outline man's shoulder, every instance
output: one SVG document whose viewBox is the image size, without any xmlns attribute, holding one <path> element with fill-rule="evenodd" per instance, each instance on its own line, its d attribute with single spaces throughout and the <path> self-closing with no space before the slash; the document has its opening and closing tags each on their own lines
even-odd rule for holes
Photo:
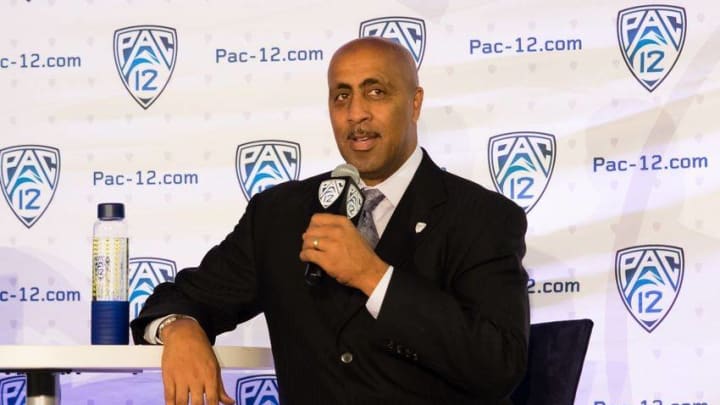
<svg viewBox="0 0 720 405">
<path fill-rule="evenodd" d="M 463 229 L 465 236 L 477 233 L 494 235 L 501 239 L 509 233 L 515 235 L 524 235 L 527 227 L 527 217 L 524 209 L 505 196 L 495 191 L 486 188 L 470 180 L 445 171 L 442 175 L 446 193 L 446 206 L 445 210 L 448 214 L 447 219 L 458 229 Z"/>
<path fill-rule="evenodd" d="M 524 211 L 514 202 L 505 196 L 493 190 L 491 190 L 475 182 L 460 176 L 443 170 L 442 175 L 449 201 L 454 201 L 461 204 L 468 204 L 476 206 L 488 207 L 499 210 L 513 212 Z"/>
<path fill-rule="evenodd" d="M 315 195 L 321 181 L 329 177 L 329 171 L 303 180 L 293 180 L 284 182 L 273 186 L 264 190 L 252 198 L 256 201 L 294 203 L 294 199 L 309 195 Z"/>
</svg>

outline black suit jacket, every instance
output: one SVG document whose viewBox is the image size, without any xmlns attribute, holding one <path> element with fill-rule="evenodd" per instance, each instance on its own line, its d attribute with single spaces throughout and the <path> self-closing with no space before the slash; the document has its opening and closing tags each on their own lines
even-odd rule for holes
<svg viewBox="0 0 720 405">
<path fill-rule="evenodd" d="M 159 285 L 132 326 L 135 343 L 143 343 L 144 326 L 151 320 L 170 313 L 194 315 L 211 339 L 264 311 L 267 320 L 282 404 L 426 404 L 502 404 L 523 375 L 526 365 L 529 321 L 527 275 L 520 262 L 524 254 L 525 212 L 501 195 L 439 169 L 426 154 L 391 218 L 375 252 L 395 269 L 377 320 L 365 308 L 367 297 L 358 290 L 340 285 L 328 276 L 318 286 L 308 287 L 304 280 L 305 263 L 300 262 L 301 237 L 316 206 L 318 185 L 328 174 L 278 185 L 252 198 L 243 217 L 225 240 L 207 253 L 198 268 L 182 270 L 174 282 Z M 343 353 L 353 354 L 351 363 L 340 361 Z M 415 232 L 418 221 L 428 225 L 420 232 Z"/>
</svg>

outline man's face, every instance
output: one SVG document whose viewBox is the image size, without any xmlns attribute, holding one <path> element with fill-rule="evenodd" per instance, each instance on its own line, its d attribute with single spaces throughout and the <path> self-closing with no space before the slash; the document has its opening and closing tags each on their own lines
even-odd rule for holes
<svg viewBox="0 0 720 405">
<path fill-rule="evenodd" d="M 370 186 L 380 183 L 394 173 L 412 153 L 417 144 L 416 122 L 419 116 L 423 93 L 407 76 L 409 67 L 414 70 L 416 66 L 407 67 L 407 61 L 391 51 L 376 45 L 358 44 L 357 46 L 339 51 L 332 60 L 328 74 L 329 94 L 329 111 L 336 142 L 340 152 L 346 162 L 357 167 L 364 182 Z"/>
</svg>

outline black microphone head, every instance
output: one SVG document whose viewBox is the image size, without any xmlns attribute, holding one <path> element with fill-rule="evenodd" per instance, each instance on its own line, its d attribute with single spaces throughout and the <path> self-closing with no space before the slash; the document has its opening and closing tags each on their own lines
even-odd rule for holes
<svg viewBox="0 0 720 405">
<path fill-rule="evenodd" d="M 358 170 L 353 166 L 349 164 L 343 164 L 336 167 L 331 174 L 331 178 L 321 182 L 318 192 L 318 199 L 322 209 L 326 212 L 342 215 L 346 215 L 354 224 L 357 224 L 364 200 L 364 198 L 358 186 L 360 179 Z"/>
<path fill-rule="evenodd" d="M 364 200 L 364 197 L 358 186 L 360 180 L 359 171 L 353 166 L 349 164 L 341 164 L 334 169 L 331 174 L 331 178 L 325 180 L 320 183 L 318 191 L 318 201 L 320 205 L 320 209 L 325 212 L 341 215 L 345 215 L 351 220 L 353 224 L 357 225 Z M 316 263 L 308 263 L 305 272 L 305 280 L 308 285 L 313 286 L 318 284 L 323 277 L 324 272 Z"/>
</svg>

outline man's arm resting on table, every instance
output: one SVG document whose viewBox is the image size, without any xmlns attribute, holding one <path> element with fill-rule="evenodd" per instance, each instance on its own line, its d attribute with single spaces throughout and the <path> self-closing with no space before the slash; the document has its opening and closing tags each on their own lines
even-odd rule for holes
<svg viewBox="0 0 720 405">
<path fill-rule="evenodd" d="M 161 337 L 162 329 L 170 323 L 180 319 L 190 319 L 197 322 L 195 318 L 190 316 L 179 314 L 170 314 L 156 319 L 147 324 L 145 328 L 143 337 L 147 343 L 154 344 L 163 344 Z M 393 271 L 393 267 L 390 266 L 366 302 L 366 308 L 373 317 L 377 319 L 382 306 Z"/>
<path fill-rule="evenodd" d="M 160 323 L 155 341 L 164 342 L 161 362 L 165 404 L 187 404 L 191 398 L 193 403 L 222 404 L 229 405 L 234 403 L 225 390 L 220 373 L 220 368 L 210 342 L 205 332 L 194 318 L 180 315 L 171 315 L 160 319 Z"/>
</svg>

